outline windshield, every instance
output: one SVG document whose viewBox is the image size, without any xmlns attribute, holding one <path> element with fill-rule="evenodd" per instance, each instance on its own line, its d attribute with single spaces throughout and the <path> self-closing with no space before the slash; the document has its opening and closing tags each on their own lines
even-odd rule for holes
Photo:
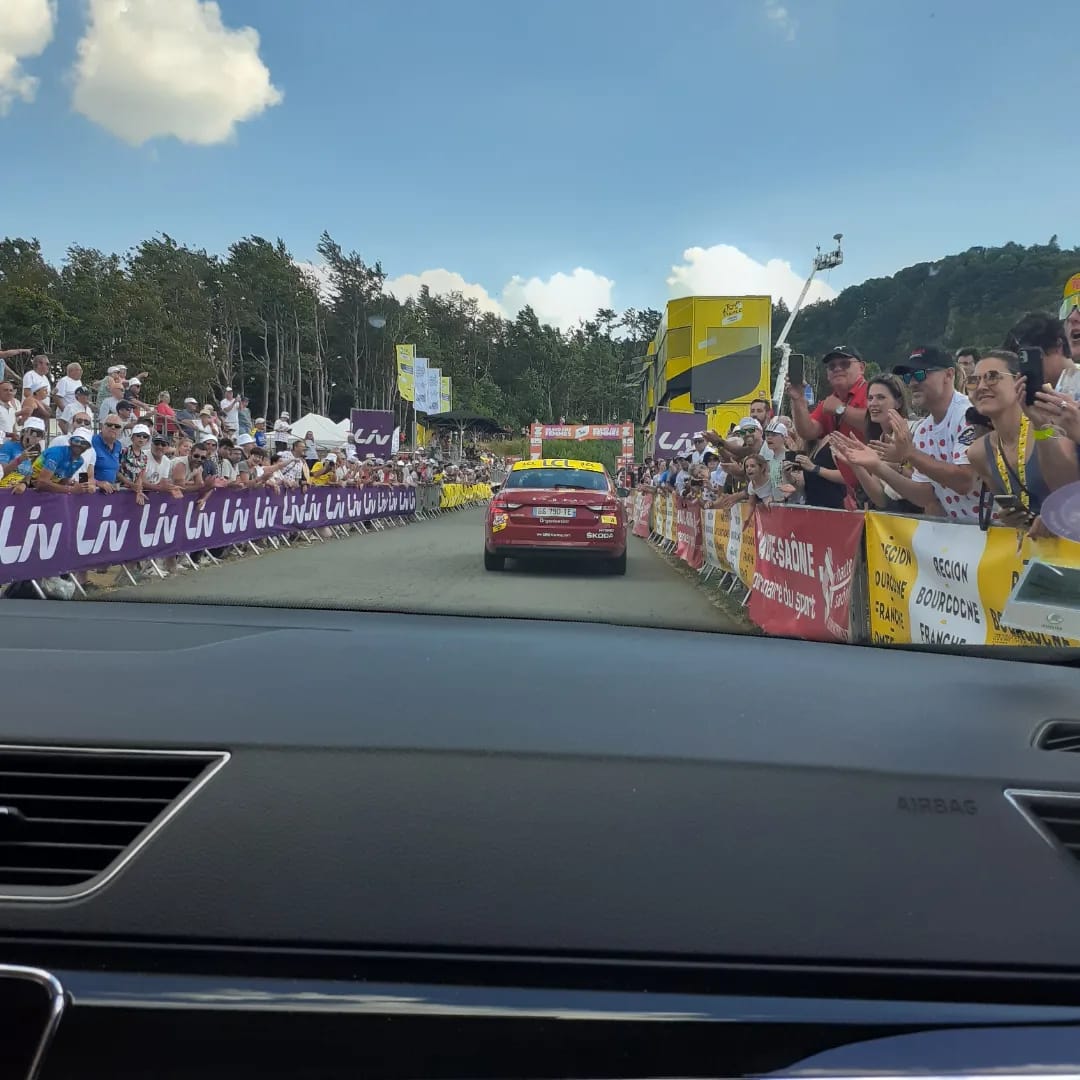
<svg viewBox="0 0 1080 1080">
<path fill-rule="evenodd" d="M 590 472 L 580 470 L 551 468 L 553 469 L 532 469 L 512 471 L 506 478 L 505 489 L 523 488 L 534 489 L 546 489 L 567 488 L 607 492 L 609 487 L 607 479 L 602 473 Z"/>
<path fill-rule="evenodd" d="M 148 0 L 137 3 L 4 0 L 0 32 L 0 126 L 6 152 L 0 266 L 0 581 L 8 596 L 431 611 L 620 622 L 895 648 L 1072 658 L 1080 605 L 1055 569 L 1034 573 L 1022 604 L 1013 593 L 1031 565 L 1080 569 L 1080 249 L 1060 211 L 1073 206 L 1078 158 L 1052 80 L 1013 76 L 996 95 L 968 57 L 1015 55 L 1056 26 L 1047 12 L 1020 28 L 992 5 L 975 19 L 950 5 L 820 5 L 792 0 L 687 5 L 674 20 L 665 5 L 534 4 L 523 22 L 515 5 Z M 524 489 L 608 491 L 608 483 L 616 510 L 551 496 L 516 510 L 507 496 Z"/>
</svg>

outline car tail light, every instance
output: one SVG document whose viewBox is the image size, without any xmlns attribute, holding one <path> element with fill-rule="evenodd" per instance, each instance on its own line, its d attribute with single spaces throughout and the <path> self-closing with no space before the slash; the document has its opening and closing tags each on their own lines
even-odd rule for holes
<svg viewBox="0 0 1080 1080">
<path fill-rule="evenodd" d="M 524 504 L 506 501 L 498 504 L 501 509 L 512 510 L 516 510 L 521 508 Z"/>
<path fill-rule="evenodd" d="M 601 504 L 588 504 L 587 508 L 592 511 L 597 513 L 604 512 L 613 512 L 617 511 L 618 507 L 617 501 L 609 500 Z"/>
</svg>

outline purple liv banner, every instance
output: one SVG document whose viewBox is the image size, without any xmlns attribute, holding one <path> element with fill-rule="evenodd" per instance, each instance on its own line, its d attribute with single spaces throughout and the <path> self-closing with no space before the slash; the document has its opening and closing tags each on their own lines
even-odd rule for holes
<svg viewBox="0 0 1080 1080">
<path fill-rule="evenodd" d="M 377 487 L 369 488 L 314 488 L 276 492 L 265 489 L 238 491 L 216 490 L 200 512 L 193 494 L 176 500 L 166 495 L 148 494 L 146 505 L 139 507 L 132 492 L 108 495 L 70 495 L 28 492 L 20 495 L 0 493 L 0 584 L 56 575 L 60 573 L 214 548 L 272 535 L 386 517 L 412 515 L 416 507 L 416 489 L 411 487 Z"/>
<path fill-rule="evenodd" d="M 356 446 L 365 452 L 372 452 L 378 457 L 383 457 L 392 453 L 392 440 L 395 423 L 394 413 L 390 411 L 351 409 L 352 432 L 355 436 Z"/>
<path fill-rule="evenodd" d="M 708 415 L 703 412 L 675 412 L 659 407 L 657 414 L 653 456 L 669 460 L 675 456 L 689 454 L 693 449 L 692 436 L 694 432 L 707 430 Z"/>
</svg>

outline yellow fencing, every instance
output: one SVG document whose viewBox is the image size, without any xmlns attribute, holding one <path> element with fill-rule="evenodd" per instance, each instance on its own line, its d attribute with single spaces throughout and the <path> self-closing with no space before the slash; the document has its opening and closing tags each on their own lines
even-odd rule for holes
<svg viewBox="0 0 1080 1080">
<path fill-rule="evenodd" d="M 465 485 L 452 483 L 442 485 L 442 493 L 440 503 L 440 509 L 453 509 L 474 503 L 487 501 L 492 498 L 492 491 L 489 484 L 483 484 Z"/>
</svg>

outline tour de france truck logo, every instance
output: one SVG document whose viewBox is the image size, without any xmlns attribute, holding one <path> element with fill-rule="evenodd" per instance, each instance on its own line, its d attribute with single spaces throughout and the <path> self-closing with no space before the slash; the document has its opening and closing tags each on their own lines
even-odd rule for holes
<svg viewBox="0 0 1080 1080">
<path fill-rule="evenodd" d="M 742 301 L 735 301 L 724 305 L 722 316 L 722 326 L 729 326 L 742 321 L 743 315 L 743 305 Z"/>
</svg>

